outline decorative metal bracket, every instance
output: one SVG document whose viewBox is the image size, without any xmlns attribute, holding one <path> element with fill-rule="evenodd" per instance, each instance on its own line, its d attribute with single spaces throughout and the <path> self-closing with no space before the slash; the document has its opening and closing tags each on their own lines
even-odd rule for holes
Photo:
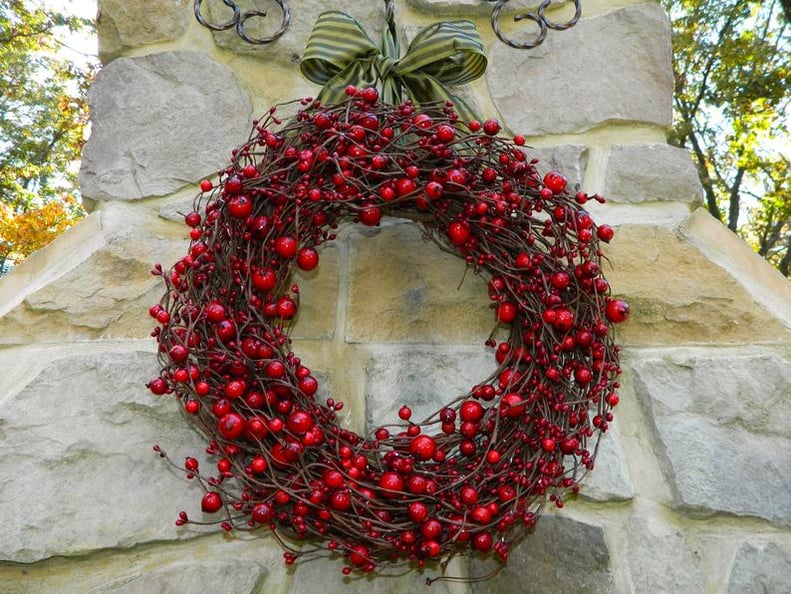
<svg viewBox="0 0 791 594">
<path fill-rule="evenodd" d="M 536 12 L 529 12 L 517 14 L 513 17 L 516 22 L 527 20 L 536 23 L 539 28 L 538 35 L 531 41 L 518 43 L 504 34 L 500 26 L 499 19 L 502 9 L 512 0 L 485 0 L 494 5 L 491 16 L 492 27 L 498 39 L 510 47 L 518 49 L 532 49 L 540 45 L 545 39 L 549 30 L 563 31 L 572 27 L 578 22 L 582 13 L 582 0 L 573 0 L 575 8 L 575 15 L 565 23 L 556 23 L 548 19 L 545 15 L 545 10 L 553 4 L 553 0 L 543 0 Z"/>
<path fill-rule="evenodd" d="M 252 17 L 268 17 L 267 10 L 251 10 L 243 12 L 238 4 L 231 0 L 223 0 L 224 4 L 233 10 L 234 14 L 230 20 L 221 24 L 209 23 L 201 13 L 201 5 L 204 0 L 194 0 L 193 8 L 195 16 L 200 24 L 213 31 L 221 31 L 235 28 L 238 35 L 245 41 L 252 44 L 261 45 L 271 43 L 283 35 L 289 27 L 291 20 L 291 14 L 288 0 L 275 0 L 282 12 L 282 19 L 279 28 L 273 33 L 266 37 L 255 37 L 248 35 L 245 29 L 245 23 Z"/>
<path fill-rule="evenodd" d="M 500 41 L 513 48 L 520 49 L 531 49 L 540 45 L 546 38 L 549 30 L 562 31 L 573 27 L 582 15 L 582 0 L 574 0 L 575 15 L 564 23 L 557 23 L 547 18 L 545 12 L 552 4 L 558 4 L 557 0 L 543 0 L 535 12 L 517 13 L 513 18 L 515 22 L 524 21 L 533 21 L 540 29 L 533 41 L 518 42 L 507 36 L 500 26 L 501 13 L 511 0 L 483 0 L 492 5 L 491 24 L 494 32 Z M 289 27 L 291 20 L 291 13 L 288 0 L 273 0 L 282 10 L 282 19 L 279 28 L 272 34 L 266 37 L 252 37 L 245 32 L 245 23 L 252 17 L 268 17 L 267 10 L 251 10 L 243 12 L 238 4 L 232 0 L 222 0 L 225 5 L 233 10 L 233 18 L 224 23 L 216 24 L 208 22 L 201 12 L 202 0 L 194 0 L 194 14 L 200 24 L 214 31 L 220 31 L 235 28 L 238 35 L 248 43 L 261 45 L 270 43 L 281 37 Z M 393 0 L 385 0 L 388 25 L 392 26 L 394 10 Z M 561 0 L 561 4 L 569 0 Z"/>
</svg>

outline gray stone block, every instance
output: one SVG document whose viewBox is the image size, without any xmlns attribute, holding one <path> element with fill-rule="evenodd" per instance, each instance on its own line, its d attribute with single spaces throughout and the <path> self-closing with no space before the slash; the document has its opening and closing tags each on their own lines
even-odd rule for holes
<svg viewBox="0 0 791 594">
<path fill-rule="evenodd" d="M 90 137 L 84 149 L 79 181 L 83 195 L 93 200 L 128 200 L 165 195 L 214 172 L 229 162 L 232 149 L 246 140 L 251 124 L 251 107 L 249 99 L 230 70 L 202 53 L 193 51 L 174 51 L 115 61 L 100 72 L 89 94 L 92 128 Z"/>
<path fill-rule="evenodd" d="M 516 50 L 498 42 L 491 46 L 487 80 L 492 97 L 513 133 L 529 135 L 553 134 L 584 131 L 604 123 L 635 122 L 665 126 L 670 125 L 673 82 L 669 23 L 661 5 L 648 3 L 624 8 L 581 21 L 574 28 L 559 34 L 550 35 L 542 45 L 530 51 Z"/>
<path fill-rule="evenodd" d="M 691 515 L 707 516 L 720 512 L 758 517 L 780 525 L 791 526 L 791 433 L 787 420 L 791 414 L 791 362 L 779 355 L 750 353 L 731 355 L 707 353 L 686 356 L 681 354 L 638 361 L 634 364 L 635 389 L 654 425 L 667 478 L 673 488 L 676 506 Z"/>
<path fill-rule="evenodd" d="M 703 192 L 697 171 L 688 152 L 682 149 L 665 144 L 651 145 L 622 145 L 613 147 L 607 163 L 604 195 L 609 201 L 616 202 L 635 203 L 653 201 L 673 201 L 689 203 L 696 205 L 702 204 Z"/>
</svg>

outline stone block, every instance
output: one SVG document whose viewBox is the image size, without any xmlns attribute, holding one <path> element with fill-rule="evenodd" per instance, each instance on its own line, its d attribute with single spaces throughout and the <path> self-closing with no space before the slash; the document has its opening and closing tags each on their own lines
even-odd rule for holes
<svg viewBox="0 0 791 594">
<path fill-rule="evenodd" d="M 34 342 L 55 342 L 104 338 L 145 338 L 155 324 L 148 314 L 148 308 L 159 301 L 164 291 L 164 284 L 150 273 L 153 262 L 159 258 L 168 266 L 186 251 L 186 244 L 145 233 L 141 236 L 104 244 L 73 268 L 39 287 L 29 291 L 21 301 L 0 318 L 0 345 L 23 344 Z"/>
<path fill-rule="evenodd" d="M 223 594 L 258 594 L 284 591 L 289 579 L 279 545 L 271 538 L 255 536 L 234 537 L 223 534 L 187 541 L 175 548 L 162 543 L 139 547 L 129 551 L 108 551 L 75 559 L 52 559 L 33 564 L 5 564 L 0 567 L 0 590 L 5 594 L 24 594 L 43 593 L 74 594 L 92 593 L 189 594 L 204 592 Z"/>
<path fill-rule="evenodd" d="M 443 574 L 437 563 L 428 562 L 423 569 L 406 571 L 406 568 L 382 566 L 379 573 L 371 575 L 361 575 L 356 572 L 349 576 L 345 576 L 340 572 L 345 563 L 339 555 L 331 558 L 321 558 L 302 563 L 297 562 L 293 578 L 287 594 L 304 594 L 311 591 L 321 591 L 331 593 L 356 594 L 412 594 L 425 591 L 442 594 L 459 594 L 466 593 L 466 589 L 460 589 L 457 584 L 442 581 L 433 583 L 429 589 L 426 584 L 426 579 L 442 575 L 463 576 L 464 565 L 458 560 L 453 560 Z"/>
<path fill-rule="evenodd" d="M 91 111 L 92 133 L 84 149 L 79 181 L 83 195 L 93 200 L 128 200 L 165 195 L 214 172 L 229 161 L 231 150 L 247 139 L 251 122 L 251 107 L 249 99 L 230 70 L 202 53 L 194 51 L 171 51 L 134 58 L 115 60 L 100 72 L 88 95 Z"/>
<path fill-rule="evenodd" d="M 652 145 L 621 145 L 612 147 L 606 167 L 604 196 L 610 201 L 632 203 L 656 201 L 673 201 L 689 203 L 696 205 L 702 204 L 703 192 L 696 169 L 687 150 L 664 144 Z"/>
<path fill-rule="evenodd" d="M 539 520 L 533 533 L 511 551 L 508 564 L 491 580 L 472 583 L 472 591 L 476 594 L 486 594 L 492 592 L 510 592 L 546 594 L 577 593 L 609 593 L 613 591 L 613 581 L 610 552 L 605 539 L 604 530 L 598 526 L 578 521 L 562 516 L 545 514 Z M 470 577 L 481 576 L 493 569 L 494 560 L 485 561 L 473 558 L 470 563 Z"/>
<path fill-rule="evenodd" d="M 631 305 L 631 318 L 617 328 L 620 341 L 630 345 L 709 343 L 740 343 L 773 342 L 788 340 L 789 330 L 758 303 L 742 284 L 724 269 L 712 261 L 696 247 L 669 230 L 650 225 L 624 225 L 619 228 L 612 242 L 603 250 L 611 262 L 603 267 L 615 295 L 624 297 Z"/>
<path fill-rule="evenodd" d="M 104 65 L 116 58 L 125 50 L 152 43 L 178 39 L 187 29 L 193 17 L 192 4 L 191 0 L 162 0 L 155 2 L 143 0 L 98 0 L 97 31 L 99 43 L 99 54 Z"/>
<path fill-rule="evenodd" d="M 487 296 L 486 281 L 467 270 L 463 260 L 440 250 L 435 244 L 421 237 L 421 231 L 415 224 L 397 222 L 373 231 L 353 231 L 350 236 L 351 251 L 346 340 L 352 342 L 483 344 L 495 324 L 493 311 Z"/>
<path fill-rule="evenodd" d="M 620 439 L 614 425 L 610 425 L 609 430 L 601 436 L 594 469 L 585 475 L 581 483 L 581 489 L 579 493 L 582 498 L 594 501 L 623 501 L 631 499 L 635 496 L 635 489 L 629 473 Z"/>
<path fill-rule="evenodd" d="M 187 453 L 198 454 L 203 450 L 203 441 L 185 422 L 174 399 L 155 398 L 143 385 L 158 372 L 154 353 L 133 351 L 78 354 L 41 363 L 39 373 L 32 373 L 20 390 L 5 399 L 0 418 L 3 438 L 0 445 L 0 498 L 3 502 L 4 529 L 0 541 L 0 560 L 28 563 L 54 556 L 78 556 L 97 549 L 131 546 L 140 543 L 192 537 L 199 531 L 177 529 L 173 523 L 182 508 L 199 518 L 200 489 L 188 483 L 150 450 L 157 442 L 177 461 Z"/>
<path fill-rule="evenodd" d="M 538 171 L 542 176 L 548 172 L 554 170 L 561 172 L 567 179 L 569 189 L 579 188 L 582 184 L 588 159 L 588 147 L 577 145 L 560 145 L 553 147 L 530 148 L 527 152 L 530 157 L 539 159 L 537 166 Z"/>
<path fill-rule="evenodd" d="M 788 594 L 791 590 L 791 547 L 782 545 L 772 542 L 764 543 L 743 543 L 736 552 L 728 584 L 728 594 L 760 594 L 767 593 Z"/>
<path fill-rule="evenodd" d="M 791 526 L 791 508 L 788 497 L 791 487 L 791 431 L 786 420 L 791 413 L 791 359 L 776 353 L 756 351 L 730 352 L 695 351 L 639 360 L 633 364 L 635 390 L 652 422 L 660 446 L 659 455 L 664 466 L 665 478 L 672 485 L 676 507 L 693 516 L 703 517 L 718 513 L 758 517 L 777 524 Z"/>
<path fill-rule="evenodd" d="M 499 42 L 491 46 L 487 80 L 491 95 L 509 128 L 517 133 L 531 136 L 581 132 L 606 123 L 633 122 L 666 127 L 670 124 L 673 89 L 673 74 L 671 62 L 670 26 L 660 4 L 646 3 L 624 8 L 582 20 L 573 28 L 560 34 L 550 34 L 542 45 L 530 51 L 515 50 Z"/>
<path fill-rule="evenodd" d="M 655 510 L 647 510 L 646 516 L 633 514 L 623 529 L 626 536 L 626 555 L 634 593 L 671 594 L 699 592 L 705 592 L 706 570 L 704 566 L 699 543 L 690 541 L 690 537 L 684 532 L 661 521 Z"/>
<path fill-rule="evenodd" d="M 330 339 L 334 336 L 336 319 L 339 283 L 339 255 L 336 246 L 329 244 L 321 248 L 319 266 L 315 269 L 308 272 L 297 270 L 294 275 L 292 280 L 300 286 L 299 312 L 291 335 L 296 339 Z"/>
<path fill-rule="evenodd" d="M 482 382 L 496 369 L 497 365 L 490 350 L 486 349 L 444 352 L 434 349 L 412 347 L 404 350 L 378 350 L 374 352 L 375 358 L 366 368 L 366 401 L 368 426 L 372 429 L 383 424 L 401 422 L 397 415 L 398 409 L 406 403 L 413 411 L 412 420 L 419 422 L 460 396 L 466 394 L 473 386 Z"/>
<path fill-rule="evenodd" d="M 411 5 L 422 11 L 431 13 L 443 18 L 450 16 L 468 16 L 487 15 L 491 13 L 491 7 L 488 3 L 477 0 L 407 0 L 407 4 Z"/>
</svg>

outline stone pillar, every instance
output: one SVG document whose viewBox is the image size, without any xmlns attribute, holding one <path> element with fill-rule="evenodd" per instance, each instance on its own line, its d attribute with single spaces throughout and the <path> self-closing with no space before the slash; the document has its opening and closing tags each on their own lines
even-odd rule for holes
<svg viewBox="0 0 791 594">
<path fill-rule="evenodd" d="M 463 92 L 481 112 L 500 118 L 511 133 L 525 135 L 546 169 L 559 168 L 584 190 L 607 195 L 609 204 L 593 209 L 596 219 L 617 226 L 607 274 L 616 294 L 631 302 L 632 319 L 620 329 L 625 373 L 613 431 L 604 438 L 596 467 L 578 498 L 559 512 L 544 514 L 535 533 L 513 551 L 510 564 L 489 583 L 435 583 L 439 592 L 787 592 L 791 562 L 791 285 L 702 209 L 701 192 L 689 155 L 666 144 L 673 88 L 668 21 L 658 4 L 630 0 L 586 0 L 584 19 L 567 33 L 551 32 L 545 44 L 533 51 L 514 51 L 494 39 L 483 0 L 398 0 L 398 18 L 407 33 L 448 16 L 475 19 L 489 49 L 489 72 Z M 189 244 L 180 213 L 188 211 L 199 180 L 224 165 L 231 149 L 246 139 L 251 118 L 278 101 L 316 94 L 297 66 L 309 30 L 326 3 L 315 0 L 293 0 L 293 25 L 279 41 L 266 47 L 245 45 L 231 32 L 211 33 L 194 22 L 190 1 L 100 0 L 99 33 L 103 67 L 90 94 L 92 128 L 79 181 L 93 214 L 0 281 L 0 494 L 4 530 L 0 539 L 0 592 L 383 592 L 419 592 L 425 576 L 416 573 L 372 580 L 343 577 L 338 561 L 318 561 L 285 568 L 278 545 L 265 535 L 234 536 L 173 526 L 179 509 L 199 518 L 199 491 L 152 454 L 151 445 L 159 442 L 176 460 L 206 445 L 184 423 L 174 401 L 154 398 L 143 386 L 157 371 L 147 311 L 164 289 L 148 272 L 153 262 L 172 263 Z M 457 292 L 464 264 L 424 243 L 413 225 L 392 218 L 374 230 L 346 227 L 323 252 L 320 268 L 302 277 L 302 319 L 295 328 L 295 350 L 316 370 L 328 393 L 345 402 L 343 422 L 355 428 L 392 416 L 401 402 L 430 409 L 486 374 L 492 359 L 481 346 L 490 324 L 483 279 L 469 275 Z M 343 0 L 332 5 L 356 16 L 375 37 L 384 23 L 381 3 Z M 475 577 L 490 571 L 491 562 L 459 559 L 448 573 Z M 221 2 L 206 1 L 206 10 L 216 21 L 226 18 Z"/>
</svg>

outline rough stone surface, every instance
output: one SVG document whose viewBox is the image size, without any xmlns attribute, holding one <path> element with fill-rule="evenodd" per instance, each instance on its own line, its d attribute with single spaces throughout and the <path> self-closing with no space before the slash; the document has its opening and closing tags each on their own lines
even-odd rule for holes
<svg viewBox="0 0 791 594">
<path fill-rule="evenodd" d="M 221 555 L 218 561 L 204 561 L 199 564 L 190 562 L 176 563 L 152 572 L 123 576 L 98 586 L 100 591 L 110 593 L 117 592 L 127 594 L 150 594 L 154 592 L 206 592 L 234 594 L 255 592 L 257 583 L 266 572 L 265 568 L 257 564 L 250 565 L 250 561 L 222 560 L 225 556 Z"/>
<path fill-rule="evenodd" d="M 130 550 L 104 552 L 78 559 L 51 559 L 31 565 L 17 564 L 0 564 L 0 590 L 5 594 L 22 594 L 45 593 L 72 594 L 95 593 L 190 594 L 201 592 L 236 594 L 267 594 L 275 592 L 284 592 L 289 580 L 282 558 L 282 550 L 273 539 L 258 535 L 236 538 L 223 534 L 194 539 L 174 547 L 163 544 L 140 547 Z"/>
<path fill-rule="evenodd" d="M 381 351 L 376 353 L 376 359 L 367 368 L 366 394 L 367 416 L 369 428 L 398 421 L 397 411 L 405 403 L 412 408 L 414 421 L 420 421 L 457 397 L 467 393 L 473 386 L 479 383 L 495 370 L 497 364 L 489 351 L 439 352 L 435 349 L 411 348 L 406 350 Z"/>
<path fill-rule="evenodd" d="M 660 5 L 646 3 L 583 20 L 573 28 L 560 34 L 550 34 L 542 45 L 532 51 L 517 51 L 501 43 L 491 45 L 487 80 L 493 98 L 509 127 L 516 132 L 528 135 L 553 134 L 584 131 L 600 124 L 612 122 L 636 122 L 666 126 L 670 124 L 673 85 L 669 23 Z"/>
<path fill-rule="evenodd" d="M 398 570 L 392 571 L 392 575 L 358 575 L 344 576 L 340 570 L 344 562 L 339 556 L 330 559 L 323 558 L 297 564 L 288 594 L 302 594 L 319 589 L 323 592 L 330 593 L 357 594 L 413 594 L 426 591 L 444 594 L 458 593 L 459 589 L 449 582 L 438 582 L 431 585 L 430 590 L 426 585 L 426 578 L 436 577 L 442 574 L 437 564 L 430 564 L 423 570 L 404 575 Z M 461 574 L 462 568 L 457 566 L 461 563 L 455 562 L 449 568 L 447 574 L 456 576 Z M 388 568 L 385 566 L 382 573 L 386 573 Z"/>
<path fill-rule="evenodd" d="M 0 421 L 0 498 L 3 502 L 4 529 L 0 541 L 0 559 L 27 563 L 56 555 L 71 556 L 106 547 L 127 547 L 137 543 L 194 536 L 196 532 L 178 531 L 172 523 L 180 508 L 195 512 L 196 506 L 184 507 L 184 502 L 199 501 L 200 492 L 169 470 L 168 466 L 150 451 L 156 441 L 177 461 L 185 450 L 200 453 L 202 441 L 185 423 L 175 402 L 168 398 L 154 398 L 143 384 L 158 372 L 154 354 L 143 352 L 115 352 L 79 355 L 51 361 L 17 393 L 4 399 Z"/>
<path fill-rule="evenodd" d="M 295 65 L 299 64 L 309 35 L 316 21 L 321 13 L 332 8 L 345 10 L 357 19 L 374 43 L 378 43 L 384 20 L 383 3 L 375 2 L 356 2 L 346 7 L 331 7 L 323 0 L 301 0 L 298 5 L 291 4 L 291 23 L 285 33 L 274 42 L 265 44 L 250 44 L 243 40 L 234 29 L 213 32 L 215 42 L 220 46 L 242 54 L 249 54 L 272 61 Z M 262 38 L 270 36 L 280 27 L 282 20 L 282 12 L 275 2 L 262 3 L 258 0 L 236 0 L 236 4 L 240 7 L 242 13 L 263 8 L 269 13 L 267 17 L 252 17 L 243 24 L 246 32 L 250 37 Z M 232 11 L 218 0 L 210 0 L 204 3 L 208 9 L 204 9 L 204 14 L 214 23 L 226 22 L 233 17 Z"/>
<path fill-rule="evenodd" d="M 791 549 L 772 542 L 757 544 L 745 543 L 740 546 L 736 553 L 728 585 L 728 594 L 761 594 L 766 593 L 787 594 L 791 592 Z"/>
<path fill-rule="evenodd" d="M 161 0 L 154 2 L 143 0 L 98 0 L 97 30 L 99 41 L 99 52 L 102 62 L 106 64 L 117 57 L 124 50 L 151 43 L 178 39 L 187 29 L 193 16 L 191 0 Z"/>
<path fill-rule="evenodd" d="M 789 331 L 754 299 L 742 284 L 721 267 L 711 261 L 698 249 L 668 230 L 649 225 L 624 225 L 619 228 L 614 239 L 604 250 L 611 263 L 603 269 L 616 295 L 625 297 L 630 305 L 632 314 L 628 322 L 617 327 L 620 341 L 630 345 L 697 343 L 750 343 L 788 340 Z"/>
<path fill-rule="evenodd" d="M 165 286 L 149 273 L 154 259 L 146 257 L 152 250 L 165 262 L 186 250 L 184 244 L 146 235 L 147 249 L 141 251 L 139 241 L 108 245 L 96 251 L 82 263 L 38 290 L 28 294 L 20 304 L 0 318 L 0 345 L 87 339 L 128 337 L 143 338 L 151 331 L 152 321 L 148 314 L 148 307 L 159 301 Z"/>
<path fill-rule="evenodd" d="M 339 283 L 339 260 L 338 249 L 333 245 L 323 246 L 320 252 L 320 262 L 317 268 L 308 272 L 297 270 L 292 280 L 300 285 L 300 295 L 298 315 L 291 335 L 297 339 L 330 339 L 334 337 Z"/>
<path fill-rule="evenodd" d="M 791 429 L 786 421 L 791 413 L 791 358 L 767 352 L 726 354 L 705 351 L 689 354 L 677 353 L 658 358 L 647 358 L 634 363 L 635 390 L 652 419 L 661 448 L 660 456 L 664 461 L 667 479 L 673 487 L 676 506 L 690 515 L 707 516 L 719 512 L 763 518 L 772 522 L 791 526 L 791 507 L 789 497 L 791 490 Z"/>
<path fill-rule="evenodd" d="M 601 527 L 581 522 L 563 516 L 543 515 L 539 521 L 534 532 L 510 552 L 508 564 L 492 580 L 472 583 L 472 591 L 476 594 L 486 594 L 492 592 L 510 592 L 551 594 L 571 592 L 580 593 L 608 593 L 613 591 L 613 580 L 610 553 Z M 493 568 L 492 561 L 484 562 L 473 558 L 470 564 L 470 576 L 483 576 Z"/>
<path fill-rule="evenodd" d="M 435 13 L 443 16 L 458 15 L 466 16 L 481 15 L 487 15 L 491 13 L 491 7 L 485 3 L 478 0 L 407 0 L 407 3 L 422 11 Z"/>
<path fill-rule="evenodd" d="M 634 592 L 642 593 L 673 594 L 684 592 L 705 592 L 706 571 L 703 561 L 702 546 L 696 542 L 690 542 L 690 538 L 685 532 L 664 523 L 651 510 L 651 514 L 644 516 L 636 514 L 630 518 L 625 527 L 627 546 L 626 553 Z"/>
<path fill-rule="evenodd" d="M 371 232 L 353 232 L 351 238 L 350 277 L 347 330 L 346 337 L 348 342 L 377 342 L 482 344 L 493 327 L 494 317 L 489 303 L 483 278 L 467 272 L 464 261 L 441 250 L 431 242 L 422 240 L 421 232 L 415 224 L 399 222 Z"/>
<path fill-rule="evenodd" d="M 165 195 L 216 170 L 225 164 L 232 148 L 247 138 L 251 117 L 251 103 L 231 71 L 198 51 L 173 51 L 114 61 L 100 72 L 89 94 L 92 126 L 91 136 L 84 149 L 79 179 L 83 195 L 100 200 L 131 200 L 149 196 Z"/>
<path fill-rule="evenodd" d="M 635 489 L 626 464 L 624 452 L 617 431 L 613 429 L 614 425 L 611 425 L 607 433 L 602 435 L 595 463 L 594 470 L 585 475 L 581 484 L 580 497 L 596 501 L 624 501 L 635 497 Z"/>
<path fill-rule="evenodd" d="M 578 188 L 582 183 L 588 158 L 588 151 L 587 147 L 576 145 L 561 145 L 556 147 L 534 148 L 527 151 L 530 157 L 540 159 L 536 167 L 542 176 L 553 169 L 560 172 L 567 178 L 569 188 Z"/>
<path fill-rule="evenodd" d="M 609 201 L 633 203 L 653 201 L 673 201 L 702 204 L 703 192 L 696 169 L 687 150 L 664 144 L 652 145 L 621 145 L 612 147 L 607 164 L 604 194 Z"/>
</svg>

